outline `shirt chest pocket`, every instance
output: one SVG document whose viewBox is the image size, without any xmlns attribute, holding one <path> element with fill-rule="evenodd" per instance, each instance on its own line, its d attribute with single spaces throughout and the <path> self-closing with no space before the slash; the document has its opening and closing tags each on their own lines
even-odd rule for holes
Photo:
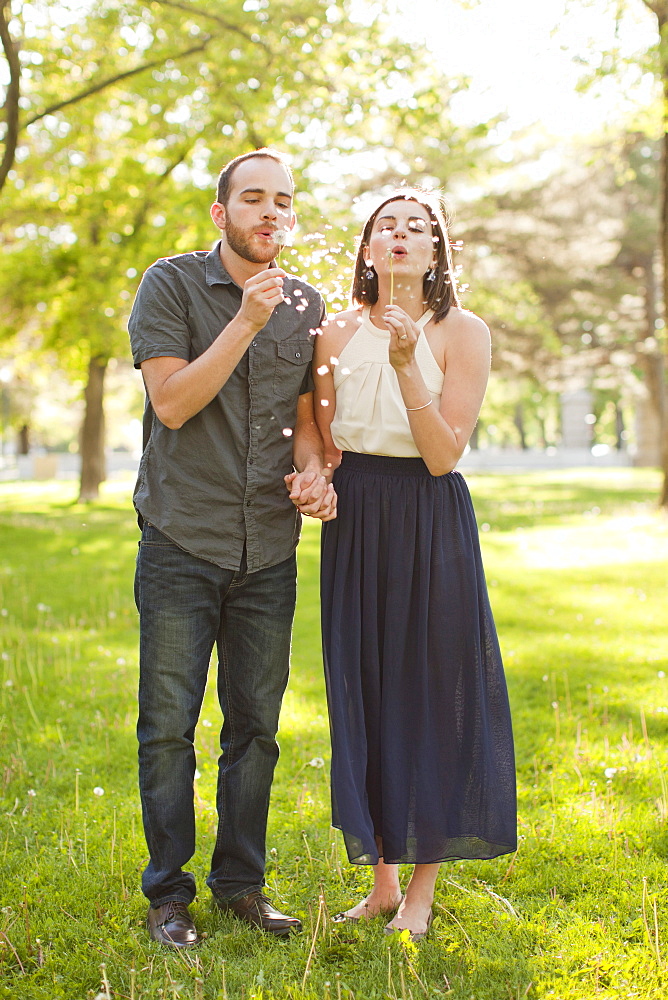
<svg viewBox="0 0 668 1000">
<path fill-rule="evenodd" d="M 313 341 L 310 337 L 308 340 L 298 339 L 290 339 L 278 342 L 276 346 L 277 350 L 273 385 L 276 396 L 283 399 L 296 398 L 299 393 L 303 380 L 307 372 L 307 367 L 312 360 L 313 348 Z"/>
</svg>

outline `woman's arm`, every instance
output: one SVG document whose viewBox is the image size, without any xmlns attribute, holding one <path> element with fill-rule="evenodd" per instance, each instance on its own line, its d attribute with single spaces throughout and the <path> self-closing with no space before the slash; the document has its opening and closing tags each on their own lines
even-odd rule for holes
<svg viewBox="0 0 668 1000">
<path fill-rule="evenodd" d="M 466 446 L 475 426 L 483 400 L 490 370 L 491 343 L 489 329 L 479 316 L 454 308 L 442 322 L 449 324 L 445 336 L 444 361 L 445 371 L 440 408 L 429 404 L 430 396 L 415 359 L 415 346 L 419 332 L 408 316 L 396 306 L 391 306 L 385 318 L 391 332 L 390 361 L 395 369 L 413 437 L 420 453 L 432 475 L 442 475 L 454 469 Z"/>
<path fill-rule="evenodd" d="M 315 405 L 315 419 L 324 443 L 324 474 L 330 480 L 341 459 L 341 452 L 336 447 L 331 436 L 331 424 L 335 415 L 336 401 L 333 373 L 338 356 L 348 338 L 344 334 L 347 324 L 342 318 L 334 316 L 316 336 L 313 359 L 313 374 L 315 385 L 314 401 Z"/>
</svg>

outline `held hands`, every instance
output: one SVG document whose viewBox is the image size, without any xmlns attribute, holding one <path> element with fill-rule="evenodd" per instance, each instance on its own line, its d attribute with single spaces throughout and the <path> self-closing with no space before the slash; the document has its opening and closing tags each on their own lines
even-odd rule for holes
<svg viewBox="0 0 668 1000">
<path fill-rule="evenodd" d="M 408 314 L 396 304 L 386 306 L 383 318 L 390 333 L 389 356 L 390 364 L 396 369 L 407 367 L 413 362 L 415 349 L 419 334 L 418 328 Z"/>
<path fill-rule="evenodd" d="M 268 321 L 275 307 L 283 301 L 283 280 L 287 275 L 283 268 L 275 267 L 262 270 L 245 282 L 239 315 L 259 331 Z"/>
<path fill-rule="evenodd" d="M 314 517 L 323 521 L 328 521 L 336 518 L 336 507 L 337 497 L 332 484 L 328 485 L 324 476 L 312 471 L 305 471 L 300 473 L 294 472 L 284 477 L 290 498 L 299 511 L 303 514 Z"/>
</svg>

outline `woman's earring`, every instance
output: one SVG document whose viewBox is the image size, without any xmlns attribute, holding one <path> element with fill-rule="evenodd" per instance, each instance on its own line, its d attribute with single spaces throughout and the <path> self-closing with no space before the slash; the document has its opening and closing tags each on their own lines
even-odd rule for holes
<svg viewBox="0 0 668 1000">
<path fill-rule="evenodd" d="M 374 269 L 370 266 L 369 265 L 364 275 L 367 280 L 370 281 L 375 277 L 375 273 Z"/>
<path fill-rule="evenodd" d="M 434 282 L 436 279 L 436 271 L 435 267 L 432 267 L 428 273 L 425 279 L 429 282 Z"/>
</svg>

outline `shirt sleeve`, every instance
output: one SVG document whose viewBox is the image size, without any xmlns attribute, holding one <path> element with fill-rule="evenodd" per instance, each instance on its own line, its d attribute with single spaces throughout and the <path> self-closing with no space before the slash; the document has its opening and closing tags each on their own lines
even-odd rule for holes
<svg viewBox="0 0 668 1000">
<path fill-rule="evenodd" d="M 128 323 L 131 345 L 135 367 L 139 368 L 142 362 L 148 359 L 165 356 L 179 358 L 189 362 L 191 351 L 191 337 L 188 321 L 188 298 L 179 279 L 178 272 L 168 261 L 159 260 L 146 271 L 138 289 Z"/>
</svg>

